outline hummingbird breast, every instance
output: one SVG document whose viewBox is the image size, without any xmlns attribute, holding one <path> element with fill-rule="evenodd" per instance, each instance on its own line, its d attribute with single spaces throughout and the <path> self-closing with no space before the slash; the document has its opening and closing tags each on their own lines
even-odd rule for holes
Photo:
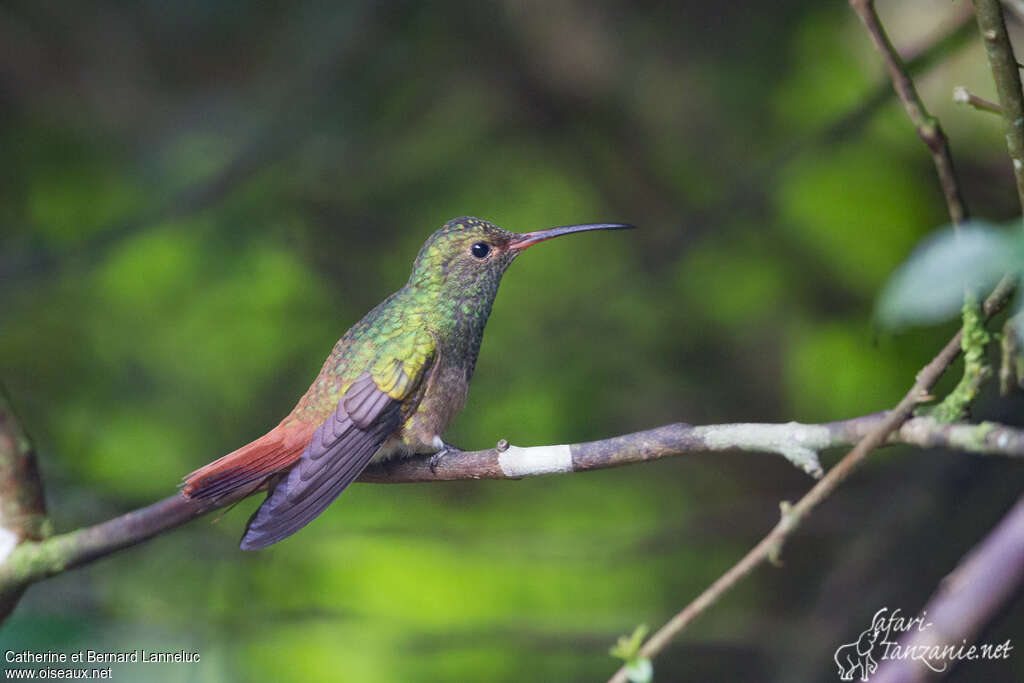
<svg viewBox="0 0 1024 683">
<path fill-rule="evenodd" d="M 486 323 L 490 313 L 493 296 L 493 290 L 487 297 L 469 296 L 459 299 L 451 299 L 440 306 L 440 319 L 450 324 L 431 329 L 438 341 L 438 356 L 427 378 L 423 394 L 413 412 L 395 435 L 397 442 L 382 450 L 381 457 L 405 454 L 434 453 L 442 447 L 441 436 L 465 405 L 471 380 L 478 356 Z"/>
</svg>

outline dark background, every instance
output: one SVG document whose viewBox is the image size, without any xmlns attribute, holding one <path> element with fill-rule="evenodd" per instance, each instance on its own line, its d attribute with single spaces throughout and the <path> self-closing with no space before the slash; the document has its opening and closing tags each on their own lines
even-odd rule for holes
<svg viewBox="0 0 1024 683">
<path fill-rule="evenodd" d="M 466 409 L 446 436 L 463 448 L 581 442 L 673 422 L 828 421 L 889 408 L 953 331 L 955 325 L 882 334 L 871 322 L 878 291 L 919 239 L 948 220 L 927 152 L 893 98 L 864 104 L 889 88 L 867 35 L 845 2 L 682 3 L 252 3 L 194 0 L 138 3 L 4 2 L 0 16 L 0 374 L 38 446 L 51 511 L 59 531 L 90 524 L 171 494 L 182 475 L 261 434 L 289 411 L 344 330 L 404 281 L 420 243 L 446 219 L 470 213 L 517 231 L 588 221 L 629 221 L 640 231 L 574 236 L 533 249 L 509 271 L 495 305 Z M 307 530 L 265 552 L 243 555 L 236 543 L 254 501 L 32 589 L 0 634 L 3 649 L 199 650 L 200 664 L 115 666 L 115 679 L 146 681 L 602 680 L 617 666 L 606 649 L 642 621 L 656 628 L 733 563 L 777 521 L 779 500 L 796 500 L 812 482 L 776 455 L 732 454 L 687 457 L 611 471 L 520 481 L 354 487 Z M 1019 463 L 951 453 L 893 448 L 879 453 L 806 522 L 785 547 L 783 568 L 763 567 L 699 619 L 655 664 L 656 680 L 834 680 L 833 651 L 857 637 L 883 605 L 916 614 L 940 580 L 1009 507 L 1024 485 Z M 1000 118 L 951 104 L 954 84 L 995 99 L 975 28 L 917 81 L 946 130 L 973 214 L 1000 221 L 1019 214 Z M 895 45 L 913 54 L 949 29 L 970 5 L 932 0 L 880 3 Z M 1024 401 L 984 395 L 974 416 L 1021 424 Z M 958 680 L 1011 680 L 1024 674 L 1018 652 L 1007 665 L 963 665 Z M 1020 609 L 999 620 L 981 639 L 1024 647 Z"/>
</svg>

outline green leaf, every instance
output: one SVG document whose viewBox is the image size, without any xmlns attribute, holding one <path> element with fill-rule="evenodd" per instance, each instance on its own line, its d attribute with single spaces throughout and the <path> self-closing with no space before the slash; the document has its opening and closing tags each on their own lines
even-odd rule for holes
<svg viewBox="0 0 1024 683">
<path fill-rule="evenodd" d="M 611 655 L 625 661 L 624 667 L 627 678 L 632 683 L 650 683 L 653 676 L 653 665 L 649 658 L 638 656 L 639 650 L 648 631 L 646 624 L 641 624 L 628 636 L 620 636 L 615 645 L 611 647 L 609 651 Z"/>
<path fill-rule="evenodd" d="M 651 660 L 647 658 L 639 658 L 629 661 L 626 665 L 625 670 L 628 680 L 632 683 L 651 683 L 653 676 L 653 666 Z"/>
<path fill-rule="evenodd" d="M 951 228 L 943 229 L 920 244 L 890 278 L 879 300 L 876 317 L 882 326 L 892 328 L 915 324 L 936 323 L 954 316 L 960 311 L 966 288 L 989 289 L 1003 274 L 1015 266 L 1015 246 L 1007 233 L 988 224 L 976 222 L 955 231 Z"/>
<path fill-rule="evenodd" d="M 635 628 L 631 635 L 627 636 L 620 636 L 615 645 L 610 648 L 609 653 L 613 656 L 628 661 L 635 659 L 644 638 L 648 632 L 648 628 L 646 624 L 641 624 Z"/>
</svg>

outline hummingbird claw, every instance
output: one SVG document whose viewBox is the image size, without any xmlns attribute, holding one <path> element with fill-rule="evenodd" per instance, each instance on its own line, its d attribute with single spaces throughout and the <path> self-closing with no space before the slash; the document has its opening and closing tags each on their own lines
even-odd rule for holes
<svg viewBox="0 0 1024 683">
<path fill-rule="evenodd" d="M 437 475 L 437 467 L 441 459 L 446 456 L 455 454 L 461 451 L 460 449 L 444 442 L 442 448 L 430 457 L 429 462 L 429 467 L 432 474 Z"/>
</svg>

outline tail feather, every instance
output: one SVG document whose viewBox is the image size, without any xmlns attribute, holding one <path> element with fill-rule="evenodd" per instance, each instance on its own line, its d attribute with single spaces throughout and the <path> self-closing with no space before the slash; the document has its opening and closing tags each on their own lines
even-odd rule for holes
<svg viewBox="0 0 1024 683">
<path fill-rule="evenodd" d="M 220 498 L 243 487 L 249 486 L 289 467 L 297 461 L 307 445 L 313 430 L 279 425 L 265 435 L 242 447 L 196 470 L 185 477 L 183 493 L 186 498 L 213 500 Z"/>
</svg>

